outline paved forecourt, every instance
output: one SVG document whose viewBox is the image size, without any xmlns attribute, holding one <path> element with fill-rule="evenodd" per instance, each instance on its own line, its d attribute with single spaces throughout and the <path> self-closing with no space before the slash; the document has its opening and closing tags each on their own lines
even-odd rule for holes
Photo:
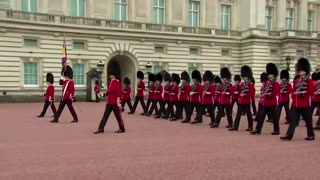
<svg viewBox="0 0 320 180">
<path fill-rule="evenodd" d="M 112 113 L 103 135 L 93 135 L 101 119 L 105 106 L 105 102 L 98 103 L 76 103 L 81 106 L 82 112 L 75 106 L 80 122 L 76 124 L 69 123 L 72 119 L 67 107 L 65 109 L 58 124 L 50 124 L 52 112 L 47 113 L 47 117 L 40 119 L 36 117 L 42 109 L 43 104 L 37 103 L 13 104 L 0 104 L 1 123 L 0 130 L 0 179 L 12 180 L 57 179 L 61 180 L 66 179 L 103 179 L 158 180 L 185 179 L 189 180 L 202 179 L 283 179 L 297 180 L 306 179 L 319 179 L 320 156 L 318 155 L 320 147 L 320 137 L 316 135 L 317 139 L 313 142 L 304 141 L 307 132 L 302 121 L 292 142 L 283 142 L 279 140 L 279 136 L 271 136 L 272 124 L 266 123 L 261 136 L 253 136 L 246 132 L 247 123 L 246 116 L 242 117 L 240 132 L 230 132 L 224 128 L 227 122 L 226 118 L 222 118 L 221 129 L 210 129 L 208 125 L 209 120 L 205 117 L 205 123 L 198 125 L 183 124 L 139 115 L 142 109 L 138 109 L 135 115 L 129 115 L 125 112 L 123 116 L 127 132 L 123 134 L 115 134 L 114 131 L 118 130 L 117 123 Z M 282 116 L 281 125 L 281 134 L 283 135 L 287 129 Z"/>
</svg>

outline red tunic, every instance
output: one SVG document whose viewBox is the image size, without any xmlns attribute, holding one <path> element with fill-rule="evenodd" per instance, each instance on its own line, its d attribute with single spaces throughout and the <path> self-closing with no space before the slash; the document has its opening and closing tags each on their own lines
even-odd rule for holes
<svg viewBox="0 0 320 180">
<path fill-rule="evenodd" d="M 173 85 L 170 93 L 170 102 L 178 102 L 179 87 L 179 86 L 174 87 Z"/>
<path fill-rule="evenodd" d="M 209 85 L 208 89 L 207 87 L 206 89 L 206 85 L 203 86 L 202 100 L 202 104 L 207 105 L 213 104 L 213 98 L 215 95 L 215 86 L 213 85 Z"/>
<path fill-rule="evenodd" d="M 280 90 L 280 86 L 279 83 L 275 82 L 273 84 L 272 90 L 266 93 L 270 93 L 269 95 L 264 95 L 263 97 L 263 101 L 262 105 L 265 106 L 277 106 L 278 104 L 277 99 L 277 95 L 278 95 Z M 270 85 L 271 81 L 269 80 L 264 83 L 265 85 L 266 89 L 269 83 Z M 265 93 L 267 92 L 263 92 Z"/>
<path fill-rule="evenodd" d="M 121 82 L 117 79 L 113 80 L 111 80 L 108 87 L 106 94 L 107 98 L 107 104 L 110 105 L 117 105 L 117 98 L 121 98 L 122 94 L 121 91 L 122 93 Z"/>
<path fill-rule="evenodd" d="M 264 100 L 263 96 L 262 98 L 263 90 L 265 87 L 264 88 L 265 84 L 263 83 L 260 89 L 260 97 L 259 104 L 263 104 L 263 98 Z"/>
<path fill-rule="evenodd" d="M 165 86 L 164 91 L 163 100 L 166 101 L 170 101 L 170 94 L 172 87 L 171 83 L 170 85 Z"/>
<path fill-rule="evenodd" d="M 201 96 L 203 92 L 203 86 L 200 84 L 195 85 L 197 86 L 193 86 L 191 87 L 190 98 L 190 102 L 195 103 L 200 103 L 201 101 Z"/>
<path fill-rule="evenodd" d="M 320 103 L 320 93 L 319 95 L 320 91 L 320 83 L 315 83 L 314 85 L 315 91 L 312 98 L 312 102 L 315 102 Z"/>
<path fill-rule="evenodd" d="M 75 93 L 74 82 L 70 79 L 68 80 L 61 80 L 60 79 L 59 84 L 62 85 L 62 99 L 65 100 L 69 100 L 73 98 Z"/>
<path fill-rule="evenodd" d="M 162 101 L 163 88 L 163 87 L 164 86 L 160 85 L 155 89 L 154 96 L 154 100 L 160 101 L 161 99 Z"/>
<path fill-rule="evenodd" d="M 121 99 L 124 100 L 131 100 L 132 99 L 131 95 L 131 91 L 132 91 L 130 86 L 128 86 L 123 90 L 123 94 Z"/>
<path fill-rule="evenodd" d="M 154 95 L 155 93 L 154 92 L 156 87 L 154 83 L 153 85 L 150 86 L 148 95 L 148 99 L 153 100 L 154 100 Z"/>
<path fill-rule="evenodd" d="M 234 84 L 233 88 L 234 90 L 233 91 L 232 98 L 235 100 L 237 100 L 239 96 L 238 88 L 239 84 L 237 85 L 238 84 Z"/>
<path fill-rule="evenodd" d="M 238 86 L 239 98 L 238 103 L 241 104 L 251 104 L 251 98 L 253 93 L 254 95 L 254 85 L 253 83 L 249 83 L 248 85 L 248 89 L 246 91 L 242 92 L 241 90 L 244 85 L 245 87 L 245 82 L 243 82 Z M 243 92 L 243 96 L 242 94 Z"/>
<path fill-rule="evenodd" d="M 287 83 L 287 88 L 286 88 L 287 90 L 283 92 L 281 92 L 281 88 L 284 84 L 283 81 L 280 85 L 280 89 L 279 93 L 278 97 L 279 95 L 279 102 L 290 102 L 290 95 L 292 92 L 292 85 L 289 83 Z"/>
<path fill-rule="evenodd" d="M 254 93 L 252 94 L 251 101 L 255 100 L 256 89 L 254 85 Z"/>
<path fill-rule="evenodd" d="M 233 86 L 232 84 L 229 84 L 229 86 L 226 91 L 227 92 L 223 92 L 224 88 L 226 85 L 226 83 L 223 83 L 220 88 L 221 95 L 219 103 L 225 105 L 230 105 L 232 101 L 232 96 L 234 91 Z"/>
<path fill-rule="evenodd" d="M 314 85 L 312 80 L 310 79 L 306 80 L 306 89 L 301 90 L 300 93 L 296 92 L 297 88 L 296 87 L 297 83 L 303 80 L 302 78 L 299 78 L 295 80 L 293 84 L 292 99 L 292 107 L 301 108 L 307 108 L 311 106 L 311 97 L 314 93 Z"/>
<path fill-rule="evenodd" d="M 139 97 L 143 97 L 144 95 L 145 87 L 145 83 L 142 81 L 140 81 L 137 86 L 137 95 L 135 96 Z"/>
<path fill-rule="evenodd" d="M 46 91 L 45 98 L 46 101 L 54 101 L 55 98 L 54 93 L 54 85 L 53 84 L 49 84 Z"/>
<path fill-rule="evenodd" d="M 221 86 L 220 84 L 217 88 L 217 85 L 214 85 L 215 89 L 215 95 L 213 97 L 215 102 L 220 102 L 221 94 Z"/>
<path fill-rule="evenodd" d="M 96 86 L 95 84 L 94 89 L 95 94 L 99 94 L 100 92 L 99 86 L 97 84 Z"/>
<path fill-rule="evenodd" d="M 179 97 L 179 101 L 183 102 L 184 101 L 190 101 L 190 96 L 191 86 L 189 84 L 185 84 L 183 89 L 181 88 L 180 87 Z"/>
</svg>

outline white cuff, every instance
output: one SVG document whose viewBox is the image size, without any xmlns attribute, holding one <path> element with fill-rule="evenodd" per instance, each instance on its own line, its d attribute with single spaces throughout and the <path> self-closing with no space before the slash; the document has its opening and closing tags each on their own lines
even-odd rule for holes
<svg viewBox="0 0 320 180">
<path fill-rule="evenodd" d="M 64 80 L 65 79 L 62 75 L 60 79 L 60 80 Z"/>
</svg>

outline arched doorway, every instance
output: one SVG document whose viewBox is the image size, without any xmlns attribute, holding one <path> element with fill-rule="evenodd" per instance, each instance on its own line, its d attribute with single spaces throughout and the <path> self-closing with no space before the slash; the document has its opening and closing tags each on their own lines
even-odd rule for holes
<svg viewBox="0 0 320 180">
<path fill-rule="evenodd" d="M 133 59 L 130 57 L 126 55 L 124 55 L 116 54 L 116 55 L 111 57 L 107 63 L 107 79 L 108 84 L 110 80 L 109 77 L 110 73 L 109 75 L 111 69 L 119 72 L 121 82 L 123 82 L 123 80 L 126 76 L 127 77 L 131 80 L 132 96 L 134 94 L 135 90 L 135 86 L 136 86 L 135 82 L 136 78 L 136 66 Z"/>
</svg>

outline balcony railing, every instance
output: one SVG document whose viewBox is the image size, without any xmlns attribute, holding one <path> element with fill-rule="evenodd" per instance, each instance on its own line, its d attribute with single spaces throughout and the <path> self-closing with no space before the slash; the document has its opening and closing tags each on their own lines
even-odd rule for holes
<svg viewBox="0 0 320 180">
<path fill-rule="evenodd" d="M 168 32 L 174 33 L 197 34 L 212 36 L 220 36 L 238 38 L 240 38 L 247 35 L 239 31 L 229 30 L 225 30 L 209 28 L 195 27 L 189 27 L 173 25 L 155 24 L 138 22 L 126 21 L 122 21 L 102 19 L 95 18 L 79 17 L 68 16 L 47 14 L 41 13 L 36 13 L 20 11 L 9 10 L 5 9 L 0 9 L 0 19 L 37 22 L 43 22 L 53 24 L 73 25 L 80 26 L 86 26 L 103 27 L 113 29 L 128 29 L 140 31 Z M 267 36 L 275 37 L 290 36 L 320 38 L 320 35 L 314 32 L 304 31 L 268 31 Z"/>
</svg>

